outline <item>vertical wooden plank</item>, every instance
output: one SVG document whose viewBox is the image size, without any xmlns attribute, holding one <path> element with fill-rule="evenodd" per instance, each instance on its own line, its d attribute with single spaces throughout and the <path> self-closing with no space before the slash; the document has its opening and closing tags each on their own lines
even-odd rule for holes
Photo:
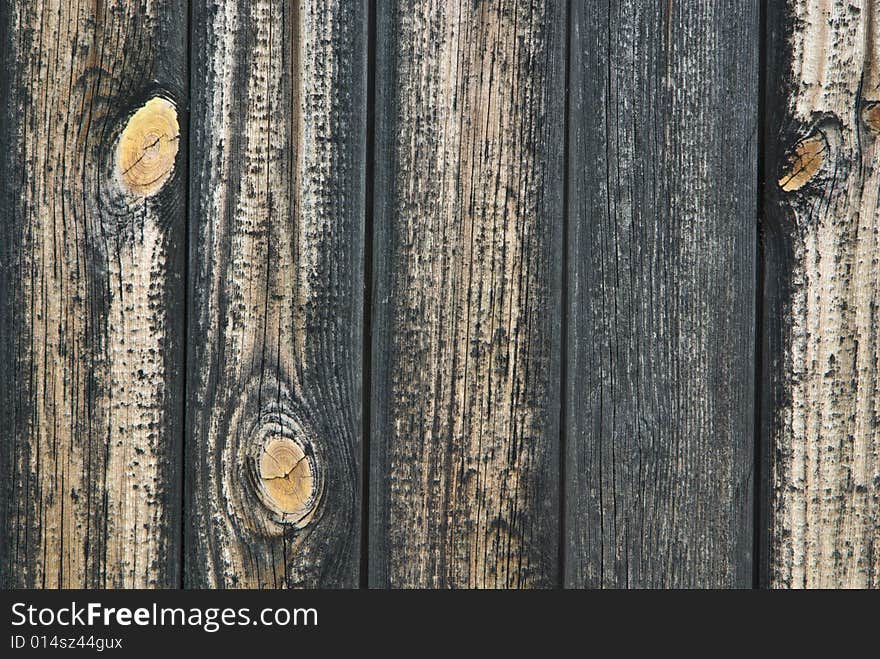
<svg viewBox="0 0 880 659">
<path fill-rule="evenodd" d="M 880 293 L 880 216 L 876 200 L 880 183 L 880 43 L 877 35 L 880 7 L 875 1 L 791 0 L 771 7 L 769 44 L 768 95 L 771 112 L 767 135 L 767 279 L 772 285 L 767 303 L 770 355 L 766 376 L 774 405 L 766 430 L 772 447 L 772 531 L 770 539 L 770 581 L 775 587 L 879 587 L 880 581 L 880 435 L 878 431 L 878 297 Z"/>
<path fill-rule="evenodd" d="M 350 587 L 358 581 L 360 522 L 361 385 L 366 53 L 366 15 L 364 3 L 325 0 L 291 3 L 276 0 L 203 2 L 193 5 L 193 30 L 190 308 L 186 525 L 186 584 L 195 587 Z"/>
<path fill-rule="evenodd" d="M 377 3 L 376 151 L 371 464 L 370 585 L 384 587 L 547 587 L 558 583 L 558 425 L 564 33 L 564 2 L 519 0 L 511 2 L 465 2 Z"/>
<path fill-rule="evenodd" d="M 565 584 L 570 587 L 743 587 L 751 585 L 755 281 L 757 191 L 758 3 L 644 1 L 622 2 L 574 1 L 570 50 L 569 273 L 567 301 L 566 466 L 566 533 Z"/>
<path fill-rule="evenodd" d="M 0 347 L 3 373 L 0 379 L 0 480 L 3 491 L 0 573 L 4 587 L 166 587 L 179 585 L 179 454 L 182 431 L 183 291 L 182 284 L 185 217 L 185 113 L 177 109 L 186 94 L 185 9 L 177 3 L 148 0 L 106 3 L 8 0 L 0 6 L 3 61 L 0 133 Z"/>
</svg>

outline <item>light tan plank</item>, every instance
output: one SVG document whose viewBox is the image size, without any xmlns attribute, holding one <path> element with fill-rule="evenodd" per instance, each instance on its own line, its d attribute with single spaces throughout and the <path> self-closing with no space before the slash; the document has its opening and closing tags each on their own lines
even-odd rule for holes
<svg viewBox="0 0 880 659">
<path fill-rule="evenodd" d="M 771 90 L 788 89 L 780 105 L 770 148 L 777 152 L 767 186 L 770 195 L 771 265 L 785 272 L 780 288 L 781 306 L 770 312 L 781 314 L 780 349 L 773 367 L 779 384 L 771 432 L 773 456 L 772 489 L 771 584 L 780 587 L 877 587 L 880 583 L 880 439 L 878 432 L 878 365 L 880 358 L 877 329 L 880 318 L 880 215 L 876 201 L 880 182 L 880 148 L 876 108 L 880 95 L 877 29 L 880 4 L 866 1 L 792 0 L 785 16 L 778 17 L 782 38 L 774 56 L 782 59 L 771 77 Z"/>
<path fill-rule="evenodd" d="M 184 171 L 183 133 L 176 100 L 185 94 L 185 13 L 181 6 L 165 2 L 12 1 L 3 3 L 0 38 L 6 71 L 0 127 L 3 276 L 0 303 L 2 357 L 2 523 L 4 536 L 1 567 L 4 584 L 31 587 L 173 587 L 179 584 L 180 454 L 182 430 Z"/>
</svg>

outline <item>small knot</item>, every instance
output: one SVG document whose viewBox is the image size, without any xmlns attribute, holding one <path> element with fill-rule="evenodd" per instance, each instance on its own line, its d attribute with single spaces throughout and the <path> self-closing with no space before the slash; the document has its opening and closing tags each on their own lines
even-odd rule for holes
<svg viewBox="0 0 880 659">
<path fill-rule="evenodd" d="M 276 436 L 266 445 L 260 458 L 259 475 L 269 503 L 287 518 L 300 519 L 306 516 L 313 508 L 315 496 L 315 481 L 310 460 L 301 447 L 292 439 L 282 436 Z"/>
<path fill-rule="evenodd" d="M 880 102 L 872 101 L 864 102 L 862 109 L 862 119 L 869 130 L 876 134 L 880 132 Z"/>
<path fill-rule="evenodd" d="M 132 115 L 120 137 L 117 150 L 117 163 L 118 173 L 123 184 L 129 191 L 139 196 L 148 197 L 160 190 L 173 171 L 179 143 L 179 128 L 176 109 L 173 103 L 166 99 L 158 96 L 152 98 Z"/>
<path fill-rule="evenodd" d="M 821 169 L 828 152 L 828 143 L 822 132 L 818 131 L 798 142 L 792 150 L 787 154 L 782 176 L 778 179 L 778 184 L 783 191 L 788 192 L 800 189 Z"/>
</svg>

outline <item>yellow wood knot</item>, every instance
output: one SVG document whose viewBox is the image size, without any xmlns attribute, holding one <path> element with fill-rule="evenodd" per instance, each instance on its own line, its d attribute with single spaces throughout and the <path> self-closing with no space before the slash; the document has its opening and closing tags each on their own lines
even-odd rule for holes
<svg viewBox="0 0 880 659">
<path fill-rule="evenodd" d="M 179 128 L 176 109 L 173 103 L 162 97 L 153 97 L 131 117 L 121 135 L 117 150 L 118 171 L 123 183 L 132 193 L 146 197 L 155 194 L 169 178 L 173 170 L 178 150 L 179 136 Z"/>
<path fill-rule="evenodd" d="M 867 127 L 874 133 L 880 133 L 880 102 L 867 102 L 862 109 L 862 118 Z"/>
<path fill-rule="evenodd" d="M 788 192 L 800 189 L 821 169 L 828 152 L 828 144 L 821 132 L 803 139 L 787 154 L 782 176 L 778 179 L 778 184 L 782 190 Z"/>
<path fill-rule="evenodd" d="M 315 505 L 315 480 L 310 460 L 299 445 L 287 437 L 275 437 L 265 446 L 259 465 L 261 481 L 269 503 L 286 517 L 290 517 L 292 521 L 298 521 L 307 515 Z"/>
</svg>

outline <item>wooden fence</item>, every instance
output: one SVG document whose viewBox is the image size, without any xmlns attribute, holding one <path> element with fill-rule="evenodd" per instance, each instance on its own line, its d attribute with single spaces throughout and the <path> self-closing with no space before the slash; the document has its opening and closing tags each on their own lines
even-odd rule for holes
<svg viewBox="0 0 880 659">
<path fill-rule="evenodd" d="M 1 585 L 25 587 L 875 587 L 880 585 L 880 299 L 880 3 L 875 0 L 570 0 L 301 0 L 4 0 L 0 5 L 0 553 Z"/>
</svg>

